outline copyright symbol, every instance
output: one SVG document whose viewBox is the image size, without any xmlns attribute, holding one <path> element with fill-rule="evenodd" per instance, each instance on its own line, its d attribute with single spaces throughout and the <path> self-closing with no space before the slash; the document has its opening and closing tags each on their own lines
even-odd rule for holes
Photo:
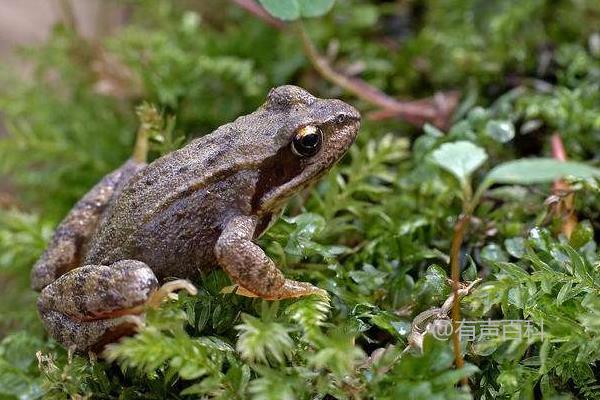
<svg viewBox="0 0 600 400">
<path fill-rule="evenodd" d="M 452 334 L 452 324 L 450 320 L 442 319 L 435 319 L 431 324 L 429 330 L 432 333 L 433 337 L 439 340 L 444 340 L 449 338 Z"/>
</svg>

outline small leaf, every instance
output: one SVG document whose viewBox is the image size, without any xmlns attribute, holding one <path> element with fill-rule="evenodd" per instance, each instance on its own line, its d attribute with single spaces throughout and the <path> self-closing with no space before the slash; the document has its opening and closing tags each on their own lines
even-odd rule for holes
<svg viewBox="0 0 600 400">
<path fill-rule="evenodd" d="M 484 247 L 481 251 L 480 257 L 481 255 L 482 260 L 493 263 L 498 262 L 504 262 L 508 260 L 508 258 L 505 253 L 502 249 L 498 244 L 493 243 Z"/>
<path fill-rule="evenodd" d="M 291 357 L 291 350 L 294 344 L 289 335 L 290 329 L 288 326 L 274 321 L 266 321 L 247 314 L 242 314 L 241 317 L 243 323 L 235 327 L 240 333 L 237 345 L 237 348 L 243 359 L 261 363 L 266 363 L 270 360 L 278 363 L 282 363 Z"/>
<path fill-rule="evenodd" d="M 335 0 L 298 0 L 300 8 L 300 14 L 304 17 L 318 17 L 324 15 L 333 7 Z"/>
<path fill-rule="evenodd" d="M 290 21 L 299 19 L 301 17 L 318 17 L 327 13 L 333 6 L 335 0 L 259 0 L 261 4 L 266 10 L 271 15 L 282 20 Z"/>
<path fill-rule="evenodd" d="M 411 330 L 411 325 L 409 321 L 403 321 L 398 317 L 391 313 L 384 311 L 376 313 L 370 318 L 370 322 L 374 325 L 380 328 L 385 330 L 389 333 L 397 337 L 406 337 Z"/>
<path fill-rule="evenodd" d="M 297 20 L 300 16 L 300 7 L 297 0 L 259 0 L 261 4 L 269 14 L 273 16 L 282 20 Z"/>
<path fill-rule="evenodd" d="M 521 237 L 516 237 L 512 238 L 509 238 L 504 241 L 505 248 L 510 255 L 516 258 L 522 258 L 525 254 L 526 251 L 525 246 L 525 239 Z"/>
<path fill-rule="evenodd" d="M 575 250 L 571 246 L 566 245 L 562 248 L 569 256 L 573 271 L 573 275 L 582 281 L 585 282 L 591 286 L 595 284 L 594 274 L 594 270 L 588 261 Z"/>
<path fill-rule="evenodd" d="M 462 276 L 463 280 L 470 281 L 477 279 L 477 270 L 476 265 L 473 259 L 469 256 L 468 257 L 469 261 L 467 266 L 462 273 Z"/>
<path fill-rule="evenodd" d="M 537 158 L 535 159 L 523 159 L 511 161 L 501 164 L 492 169 L 485 179 L 483 186 L 489 186 L 496 183 L 511 184 L 521 184 L 523 185 L 541 183 L 548 183 L 558 179 L 570 176 L 581 178 L 585 178 L 600 177 L 600 169 L 592 167 L 586 164 L 578 162 L 564 162 L 549 158 Z"/>
<path fill-rule="evenodd" d="M 515 129 L 511 121 L 495 120 L 490 120 L 486 125 L 486 131 L 487 135 L 499 142 L 505 143 L 513 139 L 515 135 Z"/>
<path fill-rule="evenodd" d="M 556 298 L 556 304 L 560 306 L 561 304 L 571 296 L 572 283 L 571 282 L 567 282 L 560 290 Z"/>
<path fill-rule="evenodd" d="M 453 174 L 463 184 L 467 182 L 471 174 L 485 162 L 487 158 L 485 150 L 468 141 L 458 141 L 453 143 L 445 143 L 432 153 L 432 159 L 437 165 Z"/>
<path fill-rule="evenodd" d="M 433 125 L 427 123 L 423 125 L 423 130 L 425 134 L 430 136 L 433 138 L 440 138 L 444 136 L 444 135 L 443 131 L 442 131 Z"/>
</svg>

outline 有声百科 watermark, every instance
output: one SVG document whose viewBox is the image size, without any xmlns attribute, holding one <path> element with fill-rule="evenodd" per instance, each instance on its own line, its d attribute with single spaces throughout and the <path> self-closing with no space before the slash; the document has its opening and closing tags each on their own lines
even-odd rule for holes
<svg viewBox="0 0 600 400">
<path fill-rule="evenodd" d="M 457 321 L 456 326 L 457 331 L 461 340 L 465 342 L 471 342 L 487 340 L 518 340 L 539 338 L 543 339 L 544 332 L 543 321 L 539 327 L 529 320 L 491 320 L 465 320 Z M 454 328 L 452 321 L 445 319 L 437 319 L 432 322 L 430 329 L 429 329 L 434 337 L 438 339 L 447 339 L 452 335 Z"/>
</svg>

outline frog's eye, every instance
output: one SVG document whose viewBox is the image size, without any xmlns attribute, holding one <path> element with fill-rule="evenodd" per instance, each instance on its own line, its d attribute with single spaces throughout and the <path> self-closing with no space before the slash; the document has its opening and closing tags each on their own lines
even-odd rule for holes
<svg viewBox="0 0 600 400">
<path fill-rule="evenodd" d="M 323 136 L 321 129 L 313 125 L 308 125 L 298 130 L 291 144 L 293 152 L 298 155 L 308 157 L 315 155 L 320 149 L 322 144 Z"/>
</svg>

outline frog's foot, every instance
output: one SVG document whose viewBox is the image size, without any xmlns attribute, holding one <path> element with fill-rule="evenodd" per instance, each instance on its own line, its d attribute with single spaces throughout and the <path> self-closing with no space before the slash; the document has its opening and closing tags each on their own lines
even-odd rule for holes
<svg viewBox="0 0 600 400">
<path fill-rule="evenodd" d="M 236 285 L 229 286 L 222 289 L 220 293 L 234 293 L 246 297 L 260 297 L 267 300 L 276 300 L 302 297 L 310 295 L 317 295 L 321 297 L 328 298 L 328 293 L 324 290 L 305 282 L 302 282 L 286 279 L 281 287 L 273 290 L 269 294 L 261 295 L 255 293 L 247 289 L 242 286 Z"/>
<path fill-rule="evenodd" d="M 274 290 L 268 295 L 262 297 L 268 300 L 274 300 L 303 297 L 310 295 L 317 295 L 324 298 L 328 298 L 328 292 L 309 283 L 286 279 L 282 286 Z"/>
<path fill-rule="evenodd" d="M 122 260 L 109 266 L 91 265 L 73 269 L 42 290 L 38 302 L 38 309 L 49 334 L 66 347 L 73 348 L 77 351 L 89 351 L 99 352 L 107 344 L 134 333 L 143 325 L 143 314 L 147 303 L 154 293 L 160 292 L 158 282 L 152 270 L 144 263 L 132 260 Z"/>
</svg>

